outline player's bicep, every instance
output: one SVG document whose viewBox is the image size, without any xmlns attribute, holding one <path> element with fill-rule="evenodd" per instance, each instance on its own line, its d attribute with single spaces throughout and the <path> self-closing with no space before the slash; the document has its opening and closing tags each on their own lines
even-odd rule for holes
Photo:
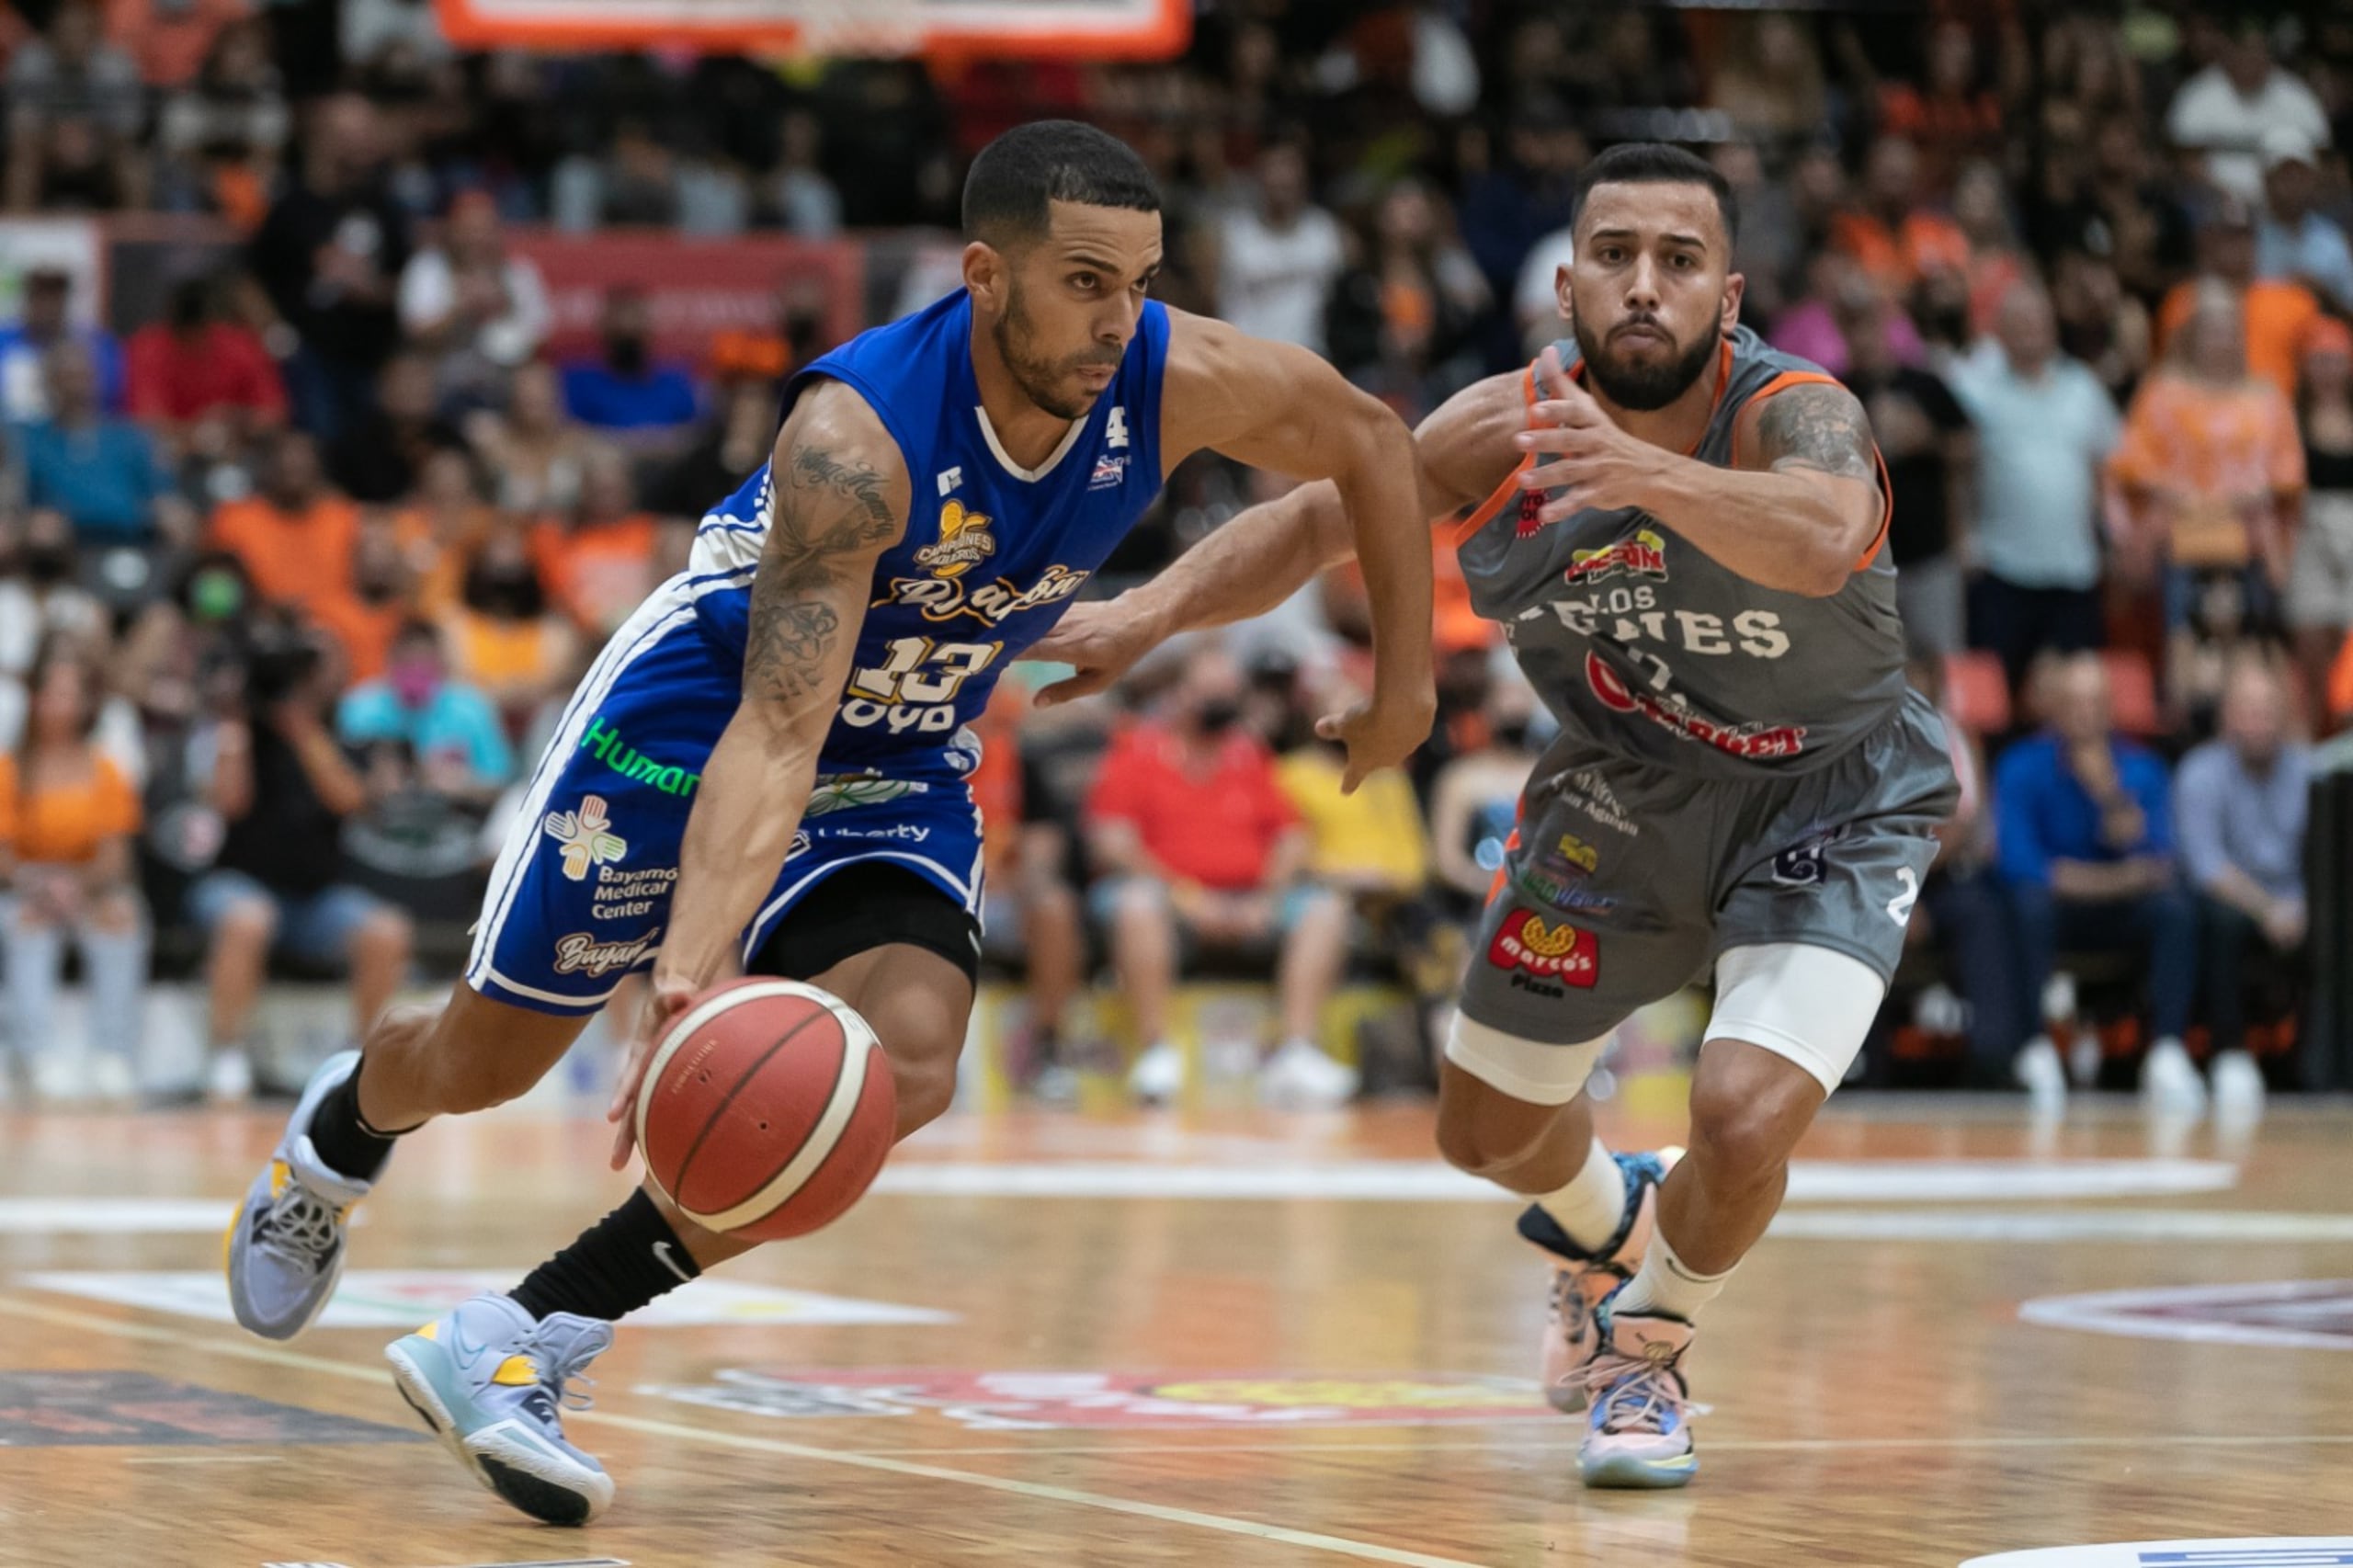
<svg viewBox="0 0 2353 1568">
<path fill-rule="evenodd" d="M 902 537 L 910 497 L 904 465 L 888 434 L 855 393 L 830 385 L 815 390 L 787 423 L 772 458 L 772 517 L 753 585 L 748 620 L 743 688 L 744 704 L 779 731 L 823 733 L 847 681 L 878 557 Z"/>
<path fill-rule="evenodd" d="M 1882 469 L 1863 407 L 1850 392 L 1832 382 L 1809 382 L 1786 388 L 1754 405 L 1754 438 L 1744 443 L 1744 466 L 1803 479 L 1820 487 L 1836 502 L 1854 536 L 1850 541 L 1859 553 L 1881 532 L 1889 506 Z"/>
<path fill-rule="evenodd" d="M 1171 464 L 1190 451 L 1208 449 L 1251 466 L 1305 480 L 1338 478 L 1358 459 L 1366 440 L 1398 426 L 1394 414 L 1352 384 L 1319 355 L 1293 345 L 1252 337 L 1220 321 L 1173 313 L 1176 320 L 1164 404 L 1167 457 Z"/>
</svg>

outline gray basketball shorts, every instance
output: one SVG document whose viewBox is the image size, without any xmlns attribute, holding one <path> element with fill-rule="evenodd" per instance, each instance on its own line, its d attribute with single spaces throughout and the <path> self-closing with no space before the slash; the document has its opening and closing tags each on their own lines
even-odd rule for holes
<svg viewBox="0 0 2353 1568">
<path fill-rule="evenodd" d="M 1934 834 L 1959 798 L 1938 718 L 1916 698 L 1847 754 L 1807 774 L 1737 781 L 1676 773 L 1564 741 L 1546 756 L 1522 802 L 1520 824 L 1473 944 L 1461 1006 L 1467 1020 L 1525 1040 L 1569 1045 L 1599 1040 L 1637 1009 L 1700 978 L 1727 949 L 1766 944 L 1816 946 L 1851 956 L 1888 981 L 1901 957 L 1908 917 L 1938 848 Z"/>
</svg>

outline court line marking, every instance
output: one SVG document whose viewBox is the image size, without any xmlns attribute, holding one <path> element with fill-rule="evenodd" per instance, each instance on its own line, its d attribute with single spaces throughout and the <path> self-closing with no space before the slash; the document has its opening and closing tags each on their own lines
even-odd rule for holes
<svg viewBox="0 0 2353 1568">
<path fill-rule="evenodd" d="M 2283 1437 L 2279 1435 L 2047 1436 L 1835 1439 L 1773 1439 L 1707 1438 L 1709 1451 L 1778 1452 L 1926 1449 L 2085 1449 L 2109 1448 L 2353 1446 L 2353 1434 Z M 1382 1453 L 1439 1451 L 1574 1451 L 1582 1445 L 1578 1439 L 1497 1439 L 1483 1442 L 1464 1440 L 1268 1443 L 1125 1444 L 1113 1442 L 1089 1446 L 910 1448 L 855 1450 L 871 1457 L 929 1455 L 940 1457 L 1024 1455 L 1053 1456 L 1268 1453 Z"/>
<path fill-rule="evenodd" d="M 282 1463 L 281 1456 L 269 1454 L 256 1455 L 131 1456 L 126 1462 L 133 1464 L 167 1464 L 177 1465 Z"/>
<path fill-rule="evenodd" d="M 825 1449 L 757 1436 L 697 1428 L 668 1422 L 596 1411 L 574 1412 L 574 1418 L 648 1435 L 983 1488 L 1026 1497 L 1096 1508 L 1406 1568 L 1483 1568 L 1480 1564 L 1304 1530 L 1033 1482 L 973 1473 L 886 1456 Z M 134 1324 L 48 1307 L 0 1294 L 0 1312 L 89 1331 L 107 1333 L 378 1384 L 386 1377 L 372 1368 L 271 1347 L 209 1338 L 153 1325 Z"/>
</svg>

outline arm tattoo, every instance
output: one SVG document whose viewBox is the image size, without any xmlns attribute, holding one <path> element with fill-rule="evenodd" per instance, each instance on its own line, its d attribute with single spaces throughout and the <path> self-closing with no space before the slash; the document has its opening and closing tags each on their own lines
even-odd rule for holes
<svg viewBox="0 0 2353 1568">
<path fill-rule="evenodd" d="M 1878 472 L 1874 446 L 1862 408 L 1857 399 L 1841 386 L 1804 383 L 1768 399 L 1758 414 L 1758 449 L 1768 469 L 1777 472 L 1803 469 L 1876 483 Z"/>
<path fill-rule="evenodd" d="M 835 649 L 841 619 L 824 595 L 837 586 L 847 558 L 858 557 L 891 538 L 900 526 L 877 470 L 861 461 L 846 461 L 819 448 L 797 449 L 790 472 L 775 473 L 770 526 L 749 609 L 745 678 L 747 697 L 793 703 L 822 691 L 824 665 Z"/>
</svg>

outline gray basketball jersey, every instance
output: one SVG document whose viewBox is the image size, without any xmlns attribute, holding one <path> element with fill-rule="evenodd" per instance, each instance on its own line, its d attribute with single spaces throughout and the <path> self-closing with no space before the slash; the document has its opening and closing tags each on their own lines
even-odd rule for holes
<svg viewBox="0 0 2353 1568">
<path fill-rule="evenodd" d="M 1522 670 L 1563 725 L 1562 747 L 1578 752 L 1599 748 L 1678 772 L 1715 778 L 1785 776 L 1822 767 L 1888 722 L 1905 698 L 1904 647 L 1894 592 L 1894 565 L 1878 545 L 1835 595 L 1817 598 L 1762 587 L 1721 565 L 1641 509 L 1586 510 L 1547 527 L 1535 522 L 1544 496 L 1517 491 L 1517 473 L 1461 526 L 1458 551 L 1475 609 L 1503 626 Z M 1797 382 L 1831 381 L 1817 366 L 1771 348 L 1743 326 L 1725 344 L 1721 394 L 1693 458 L 1717 466 L 1733 467 L 1735 420 L 1750 401 Z M 1577 363 L 1574 341 L 1557 345 L 1564 365 Z"/>
</svg>

